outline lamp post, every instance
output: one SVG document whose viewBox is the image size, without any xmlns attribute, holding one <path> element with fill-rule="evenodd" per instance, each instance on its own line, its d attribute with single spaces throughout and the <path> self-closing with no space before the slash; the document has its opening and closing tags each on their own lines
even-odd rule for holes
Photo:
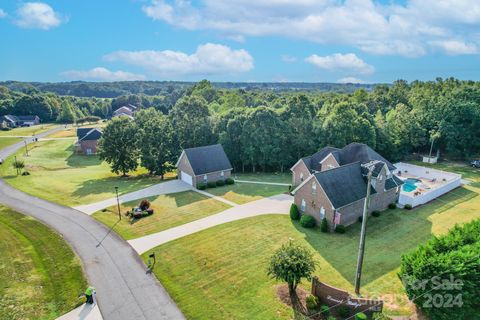
<svg viewBox="0 0 480 320">
<path fill-rule="evenodd" d="M 27 141 L 25 140 L 24 139 L 25 149 L 26 156 L 28 156 L 28 152 Z"/>
<path fill-rule="evenodd" d="M 355 282 L 355 292 L 358 296 L 360 294 L 360 290 L 361 276 L 364 256 L 365 246 L 366 230 L 366 226 L 368 214 L 368 209 L 370 193 L 372 172 L 375 166 L 370 164 L 366 166 L 368 170 L 367 181 L 367 188 L 366 195 L 364 203 L 363 212 L 361 233 L 360 240 L 356 271 Z"/>
<path fill-rule="evenodd" d="M 116 197 L 117 199 L 117 204 L 118 212 L 119 220 L 121 220 L 121 217 L 120 206 L 118 192 L 118 188 L 119 187 L 115 186 Z"/>
</svg>

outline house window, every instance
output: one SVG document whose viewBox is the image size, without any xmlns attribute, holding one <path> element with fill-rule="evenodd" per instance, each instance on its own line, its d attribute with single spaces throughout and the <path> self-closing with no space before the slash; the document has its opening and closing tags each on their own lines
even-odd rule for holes
<svg viewBox="0 0 480 320">
<path fill-rule="evenodd" d="M 302 199 L 301 206 L 301 210 L 303 213 L 306 209 L 306 203 L 304 199 Z"/>
<path fill-rule="evenodd" d="M 221 176 L 223 179 L 224 175 L 224 171 L 221 171 Z"/>
<path fill-rule="evenodd" d="M 331 164 L 329 164 L 327 165 L 328 169 L 332 169 L 336 167 L 335 166 Z"/>
<path fill-rule="evenodd" d="M 325 217 L 325 210 L 323 206 L 320 208 L 320 219 L 324 219 Z"/>
<path fill-rule="evenodd" d="M 87 147 L 86 152 L 87 155 L 91 155 L 93 153 L 92 150 L 93 149 L 88 148 Z"/>
<path fill-rule="evenodd" d="M 300 175 L 300 181 L 303 182 L 304 180 L 304 178 L 303 171 Z"/>
<path fill-rule="evenodd" d="M 203 176 L 203 179 L 205 183 L 208 181 L 208 178 L 206 174 Z"/>
<path fill-rule="evenodd" d="M 316 184 L 314 181 L 312 184 L 312 194 L 316 194 L 316 188 L 317 190 Z"/>
</svg>

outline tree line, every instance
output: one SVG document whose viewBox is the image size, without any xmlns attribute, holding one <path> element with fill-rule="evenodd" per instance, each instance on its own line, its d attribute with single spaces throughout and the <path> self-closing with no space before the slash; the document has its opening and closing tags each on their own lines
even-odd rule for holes
<svg viewBox="0 0 480 320">
<path fill-rule="evenodd" d="M 250 92 L 239 90 L 217 90 L 207 81 L 202 81 L 185 91 L 169 110 L 153 107 L 141 110 L 132 123 L 125 119 L 113 120 L 105 129 L 101 155 L 108 161 L 108 145 L 132 136 L 130 149 L 113 148 L 112 152 L 130 154 L 132 167 L 139 163 L 155 174 L 162 174 L 174 164 L 182 149 L 218 143 L 222 144 L 236 171 L 285 171 L 300 158 L 312 154 L 324 146 L 342 147 L 351 142 L 366 143 L 392 161 L 397 161 L 415 152 L 428 153 L 432 142 L 435 149 L 453 158 L 465 159 L 479 154 L 480 140 L 480 86 L 478 82 L 462 81 L 454 79 L 438 80 L 433 82 L 413 82 L 397 81 L 391 86 L 377 86 L 371 92 L 361 89 L 351 94 L 323 93 L 294 93 Z M 127 167 L 118 171 L 125 173 L 133 168 Z"/>
</svg>

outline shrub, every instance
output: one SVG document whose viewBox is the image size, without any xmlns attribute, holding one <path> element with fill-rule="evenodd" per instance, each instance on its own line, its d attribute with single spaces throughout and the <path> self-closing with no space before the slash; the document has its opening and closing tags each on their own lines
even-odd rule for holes
<svg viewBox="0 0 480 320">
<path fill-rule="evenodd" d="M 338 315 L 343 318 L 348 318 L 350 316 L 351 312 L 349 308 L 345 306 L 340 306 L 337 310 Z"/>
<path fill-rule="evenodd" d="M 220 186 L 218 187 L 223 186 L 225 185 L 225 181 L 223 180 L 217 180 L 216 182 L 216 186 Z"/>
<path fill-rule="evenodd" d="M 413 209 L 411 208 L 413 207 L 409 204 L 405 204 L 404 209 L 409 210 Z"/>
<path fill-rule="evenodd" d="M 317 310 L 318 306 L 318 299 L 317 297 L 313 295 L 310 295 L 306 297 L 306 306 L 309 311 L 316 310 Z"/>
<path fill-rule="evenodd" d="M 27 176 L 31 174 L 27 171 L 23 171 L 25 172 L 22 172 L 22 176 Z"/>
<path fill-rule="evenodd" d="M 139 207 L 142 211 L 148 210 L 146 209 L 149 209 L 151 204 L 150 204 L 149 200 L 145 199 L 144 199 L 140 202 Z"/>
<path fill-rule="evenodd" d="M 289 192 L 293 191 L 293 189 L 292 185 L 289 185 L 288 190 Z"/>
<path fill-rule="evenodd" d="M 363 222 L 363 215 L 362 215 L 358 217 L 358 222 L 361 223 Z"/>
<path fill-rule="evenodd" d="M 320 228 L 321 232 L 328 232 L 329 230 L 329 228 L 328 223 L 326 218 L 323 218 L 321 222 L 321 224 Z"/>
<path fill-rule="evenodd" d="M 390 203 L 388 206 L 389 209 L 395 209 L 397 207 L 396 204 L 397 203 Z"/>
<path fill-rule="evenodd" d="M 343 225 L 340 224 L 335 227 L 335 232 L 342 234 L 344 234 L 346 231 L 346 227 Z"/>
<path fill-rule="evenodd" d="M 300 217 L 300 222 L 301 226 L 307 228 L 311 228 L 315 227 L 316 223 L 315 219 L 312 216 L 308 215 L 302 215 L 301 219 Z"/>
<path fill-rule="evenodd" d="M 322 305 L 320 308 L 320 310 L 321 314 L 325 317 L 328 317 L 330 314 L 330 308 L 326 305 Z"/>
<path fill-rule="evenodd" d="M 335 320 L 337 319 L 333 316 L 330 316 L 326 319 L 329 320 Z"/>
<path fill-rule="evenodd" d="M 233 185 L 235 183 L 234 179 L 229 177 L 229 179 L 228 177 L 225 181 L 227 185 Z"/>
<path fill-rule="evenodd" d="M 197 189 L 201 190 L 205 190 L 207 187 L 208 186 L 204 183 L 198 183 L 197 185 Z"/>
<path fill-rule="evenodd" d="M 290 208 L 290 218 L 293 220 L 299 220 L 300 218 L 300 213 L 299 213 L 297 205 L 294 203 L 293 202 Z"/>
<path fill-rule="evenodd" d="M 217 182 L 211 181 L 207 183 L 207 187 L 210 188 L 215 188 L 217 186 L 216 183 Z"/>
<path fill-rule="evenodd" d="M 373 211 L 372 214 L 373 217 L 379 217 L 380 216 L 380 212 L 378 211 Z"/>
<path fill-rule="evenodd" d="M 355 317 L 356 320 L 367 320 L 367 317 L 365 313 L 361 312 L 360 312 L 356 314 Z"/>
<path fill-rule="evenodd" d="M 0 129 L 3 131 L 9 131 L 12 129 L 8 127 L 5 127 Z"/>
</svg>

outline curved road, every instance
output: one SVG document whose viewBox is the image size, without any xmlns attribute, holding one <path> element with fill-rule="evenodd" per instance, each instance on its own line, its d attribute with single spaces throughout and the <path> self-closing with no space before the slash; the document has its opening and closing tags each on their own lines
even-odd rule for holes
<svg viewBox="0 0 480 320">
<path fill-rule="evenodd" d="M 112 232 L 104 239 L 101 245 L 97 247 L 100 240 L 104 238 L 108 231 L 105 226 L 83 213 L 74 209 L 55 204 L 24 193 L 12 187 L 0 179 L 0 202 L 18 211 L 42 221 L 60 233 L 74 249 L 83 262 L 83 267 L 91 285 L 96 286 L 97 292 L 98 304 L 104 319 L 120 320 L 153 319 L 186 319 L 183 315 L 158 280 L 152 275 L 146 275 L 146 267 L 137 254 L 128 243 Z M 23 141 L 0 150 L 0 158 L 4 159 L 25 145 Z M 61 129 L 61 127 L 36 135 L 39 139 Z"/>
</svg>

